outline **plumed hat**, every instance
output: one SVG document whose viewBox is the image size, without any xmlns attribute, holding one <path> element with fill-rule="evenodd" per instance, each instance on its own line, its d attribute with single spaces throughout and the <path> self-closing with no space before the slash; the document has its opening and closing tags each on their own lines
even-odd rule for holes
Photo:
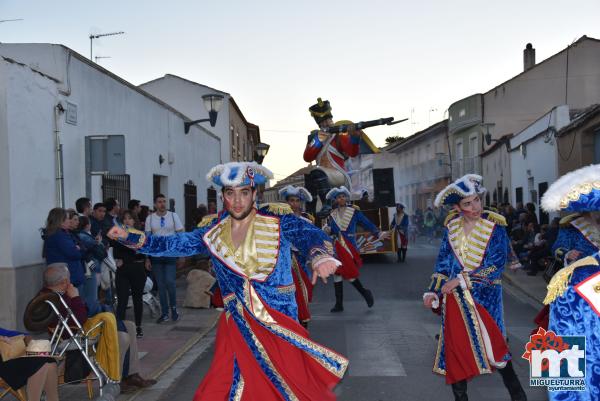
<svg viewBox="0 0 600 401">
<path fill-rule="evenodd" d="M 481 175 L 471 174 L 467 174 L 450 184 L 439 193 L 434 201 L 434 205 L 438 207 L 442 205 L 453 205 L 458 203 L 465 197 L 476 195 L 483 195 L 487 190 L 481 185 L 482 179 Z"/>
<path fill-rule="evenodd" d="M 279 195 L 283 198 L 287 200 L 288 197 L 293 196 L 298 197 L 301 201 L 308 202 L 312 202 L 313 198 L 307 189 L 301 186 L 288 185 L 283 188 L 279 190 Z"/>
<path fill-rule="evenodd" d="M 584 167 L 569 173 L 561 177 L 550 186 L 543 196 L 541 202 L 542 208 L 547 212 L 565 211 L 572 212 L 583 212 L 600 211 L 600 164 Z"/>
<path fill-rule="evenodd" d="M 253 187 L 258 185 L 265 184 L 268 180 L 273 178 L 272 172 L 255 162 L 232 162 L 221 164 L 214 167 L 210 170 L 206 177 L 208 181 L 222 187 L 228 186 L 232 187 L 245 186 L 249 185 Z"/>
<path fill-rule="evenodd" d="M 318 98 L 316 104 L 312 105 L 309 109 L 311 115 L 315 120 L 317 124 L 320 124 L 321 122 L 331 118 L 333 118 L 331 112 L 332 109 L 328 100 L 323 101 L 321 98 Z"/>
<path fill-rule="evenodd" d="M 326 195 L 326 199 L 329 200 L 334 200 L 338 196 L 342 194 L 347 195 L 345 196 L 349 199 L 351 195 L 348 189 L 344 186 L 339 186 L 341 187 L 331 189 Z"/>
</svg>

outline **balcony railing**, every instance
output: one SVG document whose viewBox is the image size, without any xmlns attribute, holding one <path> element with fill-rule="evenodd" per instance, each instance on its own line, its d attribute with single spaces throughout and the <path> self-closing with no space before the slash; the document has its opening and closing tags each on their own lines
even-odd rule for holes
<svg viewBox="0 0 600 401">
<path fill-rule="evenodd" d="M 481 165 L 481 157 L 470 157 L 456 160 L 452 163 L 453 167 L 452 172 L 452 178 L 455 179 L 459 178 L 466 174 L 481 174 L 482 170 Z"/>
<path fill-rule="evenodd" d="M 405 167 L 401 167 L 399 185 L 403 186 L 442 178 L 446 178 L 451 176 L 449 159 L 447 155 L 440 155 L 439 157 L 413 166 Z"/>
</svg>

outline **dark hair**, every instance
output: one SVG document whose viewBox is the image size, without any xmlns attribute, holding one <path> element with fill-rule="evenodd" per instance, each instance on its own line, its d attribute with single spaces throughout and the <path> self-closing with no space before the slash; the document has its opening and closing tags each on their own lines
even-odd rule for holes
<svg viewBox="0 0 600 401">
<path fill-rule="evenodd" d="M 91 204 L 91 200 L 89 198 L 85 197 L 80 197 L 82 198 L 77 199 L 75 203 L 75 206 L 78 213 L 83 213 L 85 208 L 89 205 Z"/>
<path fill-rule="evenodd" d="M 104 204 L 106 208 L 107 212 L 109 212 L 113 210 L 117 204 L 117 200 L 114 198 L 109 198 L 104 200 Z"/>
<path fill-rule="evenodd" d="M 96 210 L 102 207 L 106 208 L 106 205 L 104 203 L 100 202 L 99 202 L 95 204 L 94 203 L 93 210 Z"/>
<path fill-rule="evenodd" d="M 72 219 L 73 217 L 77 215 L 78 217 L 77 211 L 75 209 L 69 208 L 70 209 L 66 209 L 65 211 L 68 219 Z"/>
<path fill-rule="evenodd" d="M 166 196 L 164 194 L 160 193 L 155 196 L 154 197 L 154 203 L 156 203 L 156 201 L 160 198 L 165 198 L 166 200 Z"/>
<path fill-rule="evenodd" d="M 54 208 L 49 211 L 46 222 L 46 224 L 44 231 L 46 237 L 51 235 L 58 231 L 61 227 L 62 223 L 67 219 L 67 214 L 64 208 Z"/>
<path fill-rule="evenodd" d="M 141 201 L 136 199 L 131 199 L 128 203 L 127 208 L 130 210 L 132 210 L 139 205 L 140 205 Z"/>
<path fill-rule="evenodd" d="M 135 220 L 135 217 L 132 211 L 128 209 L 123 209 L 125 210 L 121 210 L 117 218 L 117 220 L 120 224 L 124 224 L 124 219 L 128 216 Z"/>
<path fill-rule="evenodd" d="M 141 223 L 145 223 L 145 221 L 147 217 L 149 214 L 150 209 L 149 206 L 145 205 L 141 205 L 141 209 L 138 215 L 138 218 Z"/>
<path fill-rule="evenodd" d="M 78 230 L 80 231 L 84 230 L 85 227 L 90 224 L 90 219 L 86 216 L 80 216 L 79 219 L 79 223 Z"/>
</svg>

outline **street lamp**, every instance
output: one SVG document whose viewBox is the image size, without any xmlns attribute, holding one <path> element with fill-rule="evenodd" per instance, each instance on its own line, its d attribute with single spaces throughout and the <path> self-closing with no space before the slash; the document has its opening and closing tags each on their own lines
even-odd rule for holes
<svg viewBox="0 0 600 401">
<path fill-rule="evenodd" d="M 261 142 L 256 145 L 255 150 L 257 162 L 261 165 L 265 157 L 269 150 L 270 146 L 269 144 L 263 143 Z"/>
<path fill-rule="evenodd" d="M 202 96 L 203 102 L 205 107 L 209 114 L 209 119 L 201 119 L 188 122 L 184 122 L 184 128 L 185 134 L 188 134 L 191 126 L 198 123 L 203 122 L 209 121 L 211 126 L 215 128 L 218 113 L 223 103 L 224 96 L 217 94 L 208 94 Z"/>
</svg>

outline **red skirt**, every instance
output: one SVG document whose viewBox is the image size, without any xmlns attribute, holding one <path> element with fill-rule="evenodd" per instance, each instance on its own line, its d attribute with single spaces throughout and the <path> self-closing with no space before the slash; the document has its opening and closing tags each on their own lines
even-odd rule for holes
<svg viewBox="0 0 600 401">
<path fill-rule="evenodd" d="M 469 379 L 482 374 L 477 364 L 473 349 L 470 340 L 469 334 L 466 327 L 458 304 L 454 296 L 446 296 L 446 306 L 444 332 L 444 337 L 446 372 L 446 383 L 450 384 Z M 505 339 L 496 323 L 484 307 L 476 303 L 475 305 L 490 340 L 493 355 L 489 355 L 483 346 L 484 356 L 488 361 L 492 359 L 499 362 L 503 361 L 503 357 L 508 353 L 508 348 Z"/>
<path fill-rule="evenodd" d="M 408 238 L 405 234 L 398 231 L 397 230 L 398 247 L 402 249 L 407 249 L 408 245 Z"/>
<path fill-rule="evenodd" d="M 362 260 L 358 251 L 350 242 L 343 239 L 341 240 L 337 239 L 335 242 L 336 257 L 341 263 L 336 272 L 337 275 L 341 275 L 346 280 L 358 278 L 359 276 L 359 269 L 362 265 Z M 344 243 L 340 242 L 344 240 Z"/>
<path fill-rule="evenodd" d="M 295 256 L 292 256 L 292 273 L 295 286 L 295 296 L 298 309 L 298 320 L 301 322 L 306 322 L 310 321 L 311 316 L 309 308 L 309 304 L 312 300 L 313 286 L 308 276 L 297 260 Z"/>
<path fill-rule="evenodd" d="M 244 381 L 241 401 L 277 401 L 285 399 L 264 371 L 252 352 L 232 316 L 226 319 L 226 313 L 223 313 L 218 324 L 215 351 L 211 367 L 196 391 L 193 401 L 228 401 L 233 382 L 234 358 Z M 264 350 L 273 368 L 281 379 L 287 386 L 287 391 L 292 392 L 299 401 L 334 401 L 336 397 L 332 390 L 341 378 L 333 374 L 306 352 L 271 332 L 260 324 L 244 309 L 243 316 L 253 334 Z M 269 313 L 281 326 L 292 331 L 299 337 L 308 339 L 308 332 L 295 321 L 271 308 L 267 307 Z"/>
</svg>

